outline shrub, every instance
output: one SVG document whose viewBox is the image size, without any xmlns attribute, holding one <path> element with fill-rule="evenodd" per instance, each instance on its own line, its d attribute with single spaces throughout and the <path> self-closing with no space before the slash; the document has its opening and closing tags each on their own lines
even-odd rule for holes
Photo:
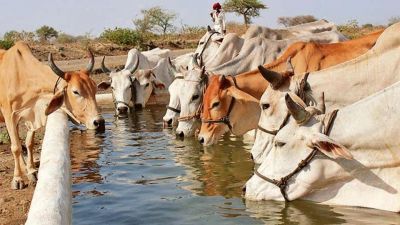
<svg viewBox="0 0 400 225">
<path fill-rule="evenodd" d="M 71 35 L 63 33 L 60 33 L 57 38 L 57 42 L 61 44 L 70 43 L 76 42 L 77 40 L 77 38 Z"/>
<path fill-rule="evenodd" d="M 0 40 L 0 49 L 4 49 L 7 50 L 13 46 L 14 45 L 14 41 L 5 39 L 6 40 Z"/>
<path fill-rule="evenodd" d="M 126 28 L 117 28 L 117 27 L 113 29 L 106 29 L 100 36 L 101 39 L 109 41 L 113 43 L 121 45 L 136 46 L 141 46 L 143 42 L 141 35 L 137 32 L 133 30 Z"/>
<path fill-rule="evenodd" d="M 347 24 L 339 25 L 337 27 L 338 31 L 339 31 L 350 39 L 354 39 L 359 37 L 361 35 L 360 32 L 361 28 L 359 27 L 358 22 L 357 20 L 351 20 L 346 23 Z"/>
<path fill-rule="evenodd" d="M 0 144 L 6 144 L 10 143 L 10 138 L 8 134 L 7 130 L 1 130 L 0 133 Z"/>
<path fill-rule="evenodd" d="M 32 32 L 23 31 L 19 32 L 14 30 L 10 31 L 9 31 L 4 34 L 4 39 L 7 40 L 11 40 L 14 42 L 21 41 L 30 42 L 34 41 L 35 34 Z"/>
</svg>

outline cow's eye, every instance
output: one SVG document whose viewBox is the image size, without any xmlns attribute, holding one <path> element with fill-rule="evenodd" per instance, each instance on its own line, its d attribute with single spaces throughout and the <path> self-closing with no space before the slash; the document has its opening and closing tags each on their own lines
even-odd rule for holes
<svg viewBox="0 0 400 225">
<path fill-rule="evenodd" d="M 115 87 L 111 86 L 111 89 L 114 90 L 114 88 Z"/>
<path fill-rule="evenodd" d="M 198 43 L 200 44 L 198 45 L 201 45 L 205 43 L 202 41 Z"/>
<path fill-rule="evenodd" d="M 192 97 L 192 101 L 197 100 L 199 97 L 199 95 L 193 95 Z"/>
<path fill-rule="evenodd" d="M 78 96 L 80 96 L 80 93 L 78 91 L 74 90 L 73 93 L 74 94 Z"/>
<path fill-rule="evenodd" d="M 262 104 L 262 109 L 265 110 L 269 108 L 270 106 L 270 104 L 266 103 L 267 104 Z"/>
<path fill-rule="evenodd" d="M 148 83 L 146 84 L 145 85 L 146 88 L 149 87 L 150 84 Z"/>
<path fill-rule="evenodd" d="M 285 146 L 286 143 L 284 142 L 276 141 L 275 143 L 275 147 L 281 147 Z"/>
<path fill-rule="evenodd" d="M 215 102 L 212 104 L 212 108 L 215 108 L 219 106 L 220 104 L 220 102 Z"/>
</svg>

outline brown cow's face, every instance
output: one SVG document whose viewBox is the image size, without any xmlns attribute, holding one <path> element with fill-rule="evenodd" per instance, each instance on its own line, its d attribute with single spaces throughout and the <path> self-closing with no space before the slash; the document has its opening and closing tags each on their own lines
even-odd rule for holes
<svg viewBox="0 0 400 225">
<path fill-rule="evenodd" d="M 229 123 L 232 127 L 232 132 L 237 135 L 244 135 L 245 130 L 243 125 L 252 121 L 248 118 L 243 118 L 243 116 L 248 109 L 244 107 L 244 103 L 258 104 L 258 100 L 252 96 L 236 88 L 228 79 L 223 76 L 213 76 L 205 93 L 203 103 L 203 111 L 202 120 L 218 120 L 225 117 L 229 117 Z M 199 135 L 199 139 L 200 143 L 206 146 L 215 144 L 223 134 L 229 131 L 228 125 L 224 123 L 202 123 L 201 129 Z M 236 104 L 232 106 L 230 113 L 229 109 L 234 99 Z"/>
<path fill-rule="evenodd" d="M 206 90 L 203 101 L 203 109 L 202 120 L 213 120 L 221 118 L 227 115 L 228 110 L 230 102 L 233 101 L 231 97 L 227 95 L 227 88 L 231 86 L 229 82 L 220 83 L 220 76 L 213 76 Z M 210 145 L 216 143 L 221 136 L 225 133 L 229 131 L 227 125 L 220 123 L 202 123 L 199 135 L 199 139 L 203 139 L 202 144 L 206 145 Z"/>
<path fill-rule="evenodd" d="M 104 129 L 104 120 L 99 113 L 98 107 L 95 99 L 95 95 L 97 91 L 97 88 L 95 83 L 89 76 L 87 72 L 83 72 L 78 72 L 66 73 L 65 78 L 68 84 L 65 91 L 65 105 L 68 110 L 83 124 L 89 129 Z"/>
</svg>

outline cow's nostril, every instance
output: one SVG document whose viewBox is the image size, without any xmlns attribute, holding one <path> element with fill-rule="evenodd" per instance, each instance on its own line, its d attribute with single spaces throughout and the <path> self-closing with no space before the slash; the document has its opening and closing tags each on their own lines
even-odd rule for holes
<svg viewBox="0 0 400 225">
<path fill-rule="evenodd" d="M 105 120 L 102 118 L 94 120 L 93 125 L 94 123 L 95 128 L 99 130 L 103 130 L 105 127 Z"/>
<path fill-rule="evenodd" d="M 118 109 L 118 113 L 122 114 L 126 114 L 128 112 L 128 108 L 126 107 L 118 107 L 117 111 Z"/>
<path fill-rule="evenodd" d="M 199 139 L 200 144 L 204 144 L 204 138 L 202 137 L 200 138 Z"/>
<path fill-rule="evenodd" d="M 251 157 L 250 155 L 252 161 L 254 161 L 254 158 L 252 154 L 251 153 Z"/>
<path fill-rule="evenodd" d="M 182 131 L 178 132 L 177 131 L 176 135 L 181 138 L 184 138 L 184 132 Z"/>
<path fill-rule="evenodd" d="M 246 186 L 245 184 L 242 188 L 242 194 L 244 195 L 246 192 Z"/>
<path fill-rule="evenodd" d="M 171 119 L 167 121 L 167 124 L 170 125 L 172 124 L 172 119 Z"/>
</svg>

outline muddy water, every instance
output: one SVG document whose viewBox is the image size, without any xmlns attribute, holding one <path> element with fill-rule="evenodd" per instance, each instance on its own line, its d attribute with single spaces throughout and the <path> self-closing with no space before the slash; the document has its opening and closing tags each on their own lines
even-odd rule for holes
<svg viewBox="0 0 400 225">
<path fill-rule="evenodd" d="M 216 146 L 211 148 L 204 149 L 194 140 L 176 140 L 172 130 L 162 130 L 162 119 L 165 107 L 151 107 L 124 119 L 115 119 L 112 111 L 105 114 L 106 122 L 106 132 L 102 134 L 76 130 L 71 132 L 71 142 L 73 178 L 73 224 L 183 224 L 342 224 L 400 224 L 400 215 L 392 213 L 366 209 L 324 206 L 302 201 L 298 201 L 288 204 L 277 202 L 249 202 L 241 198 L 241 187 L 252 173 L 253 165 L 250 158 L 251 143 L 237 138 L 227 137 Z"/>
</svg>

